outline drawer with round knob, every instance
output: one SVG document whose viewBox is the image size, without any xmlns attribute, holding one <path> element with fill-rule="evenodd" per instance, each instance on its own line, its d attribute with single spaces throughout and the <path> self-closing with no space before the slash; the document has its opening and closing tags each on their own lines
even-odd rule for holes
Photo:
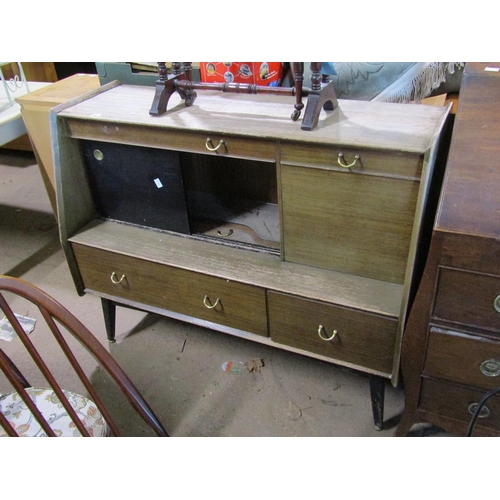
<svg viewBox="0 0 500 500">
<path fill-rule="evenodd" d="M 325 356 L 350 365 L 359 365 L 380 372 L 391 373 L 398 320 L 369 313 L 270 291 L 268 298 L 270 337 L 276 342 Z"/>
<path fill-rule="evenodd" d="M 433 319 L 462 324 L 476 328 L 482 328 L 500 334 L 500 276 L 489 275 L 445 267 L 440 267 L 436 296 L 432 314 Z"/>
<path fill-rule="evenodd" d="M 469 423 L 478 405 L 488 391 L 477 390 L 466 386 L 425 377 L 423 377 L 419 406 L 420 409 L 426 412 L 450 418 L 465 423 Z M 492 396 L 485 404 L 480 411 L 474 428 L 483 426 L 495 430 L 500 430 L 500 396 Z"/>
<path fill-rule="evenodd" d="M 500 342 L 494 341 L 477 336 L 435 327 L 431 327 L 430 330 L 425 364 L 423 374 L 430 376 L 458 382 L 488 390 L 500 386 Z"/>
<path fill-rule="evenodd" d="M 211 322 L 261 335 L 268 336 L 267 323 L 265 290 L 258 287 L 161 264 L 78 244 L 72 244 L 84 284 L 86 289 L 117 297 L 140 304 L 145 304 Z"/>
</svg>

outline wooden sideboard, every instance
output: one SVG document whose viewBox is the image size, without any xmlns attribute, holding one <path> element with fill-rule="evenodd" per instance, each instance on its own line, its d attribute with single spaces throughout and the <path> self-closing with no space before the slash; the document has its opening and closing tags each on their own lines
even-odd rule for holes
<svg viewBox="0 0 500 500">
<path fill-rule="evenodd" d="M 114 340 L 115 304 L 176 317 L 248 339 L 369 373 L 375 425 L 382 428 L 384 382 L 398 383 L 401 337 L 415 273 L 424 213 L 442 135 L 450 107 L 341 101 L 337 110 L 323 113 L 315 131 L 305 131 L 289 118 L 294 108 L 294 98 L 203 92 L 190 108 L 173 95 L 167 113 L 157 118 L 148 114 L 155 89 L 113 82 L 74 102 L 62 105 L 51 112 L 61 240 L 78 294 L 91 293 L 101 296 L 109 340 Z"/>
<path fill-rule="evenodd" d="M 500 106 L 500 63 L 478 63 L 466 64 L 441 197 L 424 275 L 412 308 L 404 338 L 402 358 L 402 369 L 406 400 L 404 413 L 395 435 L 406 435 L 414 423 L 429 422 L 457 435 L 465 435 L 474 411 L 484 394 L 500 385 L 500 123 L 498 117 Z M 500 430 L 500 398 L 495 396 L 486 405 L 476 422 L 474 435 L 498 435 Z"/>
</svg>

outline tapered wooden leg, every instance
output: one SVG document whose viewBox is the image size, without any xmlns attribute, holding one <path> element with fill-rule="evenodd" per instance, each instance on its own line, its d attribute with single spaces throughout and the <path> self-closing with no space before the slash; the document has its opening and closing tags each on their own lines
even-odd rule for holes
<svg viewBox="0 0 500 500">
<path fill-rule="evenodd" d="M 101 298 L 102 308 L 107 336 L 109 342 L 115 342 L 116 313 L 116 304 L 112 301 L 107 299 Z"/>
<path fill-rule="evenodd" d="M 376 430 L 382 430 L 384 423 L 383 418 L 384 408 L 385 386 L 385 379 L 381 377 L 373 375 L 370 375 L 370 391 L 373 415 L 374 421 L 374 425 Z"/>
</svg>

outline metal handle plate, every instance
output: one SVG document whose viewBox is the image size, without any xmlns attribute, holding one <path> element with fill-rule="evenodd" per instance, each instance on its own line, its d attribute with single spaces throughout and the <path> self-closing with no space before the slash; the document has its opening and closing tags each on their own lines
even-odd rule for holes
<svg viewBox="0 0 500 500">
<path fill-rule="evenodd" d="M 487 418 L 490 414 L 491 413 L 488 407 L 487 406 L 483 406 L 480 411 L 478 415 L 478 418 Z M 472 416 L 478 407 L 478 403 L 473 403 L 468 406 L 468 411 Z"/>
<path fill-rule="evenodd" d="M 500 376 L 500 361 L 493 359 L 490 359 L 486 360 L 481 363 L 479 368 L 482 374 L 489 377 L 495 377 Z"/>
<path fill-rule="evenodd" d="M 94 157 L 99 161 L 102 161 L 104 157 L 103 153 L 98 149 L 95 149 L 93 153 Z"/>
<path fill-rule="evenodd" d="M 493 304 L 493 305 L 496 311 L 500 313 L 500 295 L 499 295 L 494 299 Z"/>
</svg>

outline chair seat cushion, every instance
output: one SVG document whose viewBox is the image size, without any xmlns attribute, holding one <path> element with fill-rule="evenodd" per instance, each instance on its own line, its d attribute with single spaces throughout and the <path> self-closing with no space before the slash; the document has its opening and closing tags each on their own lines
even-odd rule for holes
<svg viewBox="0 0 500 500">
<path fill-rule="evenodd" d="M 58 437 L 81 437 L 81 433 L 76 427 L 57 396 L 51 389 L 43 388 L 29 388 L 25 390 Z M 13 392 L 0 397 L 0 409 L 20 437 L 46 437 L 46 434 L 17 392 Z M 68 391 L 63 391 L 90 435 L 94 437 L 103 437 L 108 435 L 108 427 L 97 407 L 92 401 L 78 394 Z M 8 436 L 0 425 L 0 437 Z"/>
</svg>

